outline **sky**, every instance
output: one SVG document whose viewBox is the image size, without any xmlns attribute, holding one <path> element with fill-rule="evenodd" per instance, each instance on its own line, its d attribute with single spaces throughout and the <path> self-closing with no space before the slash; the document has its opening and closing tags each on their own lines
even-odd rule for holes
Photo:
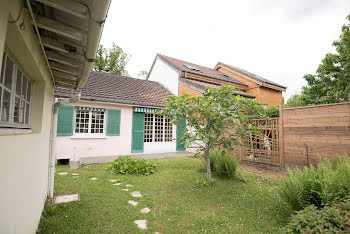
<svg viewBox="0 0 350 234">
<path fill-rule="evenodd" d="M 149 70 L 157 53 L 209 67 L 214 68 L 218 61 L 242 68 L 246 70 L 271 80 L 287 87 L 287 91 L 283 95 L 286 100 L 292 95 L 301 91 L 301 87 L 306 84 L 302 75 L 309 73 L 314 74 L 324 55 L 330 52 L 334 52 L 333 41 L 339 38 L 341 27 L 346 23 L 346 17 L 350 12 L 350 0 L 344 0 L 210 0 L 178 0 L 174 1 L 154 0 L 134 0 L 122 1 L 112 0 L 107 19 L 104 28 L 101 40 L 101 44 L 108 48 L 115 43 L 131 56 L 126 68 L 131 76 L 137 78 L 138 73 L 143 70 Z"/>
</svg>

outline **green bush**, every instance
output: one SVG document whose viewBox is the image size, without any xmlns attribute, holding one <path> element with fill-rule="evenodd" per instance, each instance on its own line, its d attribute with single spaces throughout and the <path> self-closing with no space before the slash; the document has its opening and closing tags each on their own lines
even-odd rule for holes
<svg viewBox="0 0 350 234">
<path fill-rule="evenodd" d="M 115 174 L 129 174 L 148 175 L 155 172 L 156 163 L 155 162 L 150 160 L 133 158 L 128 156 L 121 156 L 116 159 L 109 168 L 110 172 L 114 173 Z"/>
<path fill-rule="evenodd" d="M 279 117 L 279 107 L 277 106 L 269 106 L 271 107 L 267 107 L 266 112 L 266 116 L 267 114 L 268 118 L 272 118 Z"/>
<path fill-rule="evenodd" d="M 348 196 L 347 198 L 341 201 L 338 200 L 334 201 L 329 205 L 327 205 L 320 209 L 313 205 L 311 205 L 302 210 L 297 212 L 296 215 L 292 216 L 288 224 L 287 224 L 285 232 L 288 233 L 350 233 L 350 200 Z"/>
<path fill-rule="evenodd" d="M 288 179 L 283 181 L 279 187 L 278 192 L 282 199 L 288 203 L 294 210 L 300 210 L 310 205 L 314 205 L 319 208 L 337 198 L 341 199 L 342 198 L 349 194 L 350 186 L 350 161 L 348 157 L 341 158 L 336 156 L 332 163 L 326 158 L 320 160 L 317 171 L 311 164 L 309 168 L 305 167 L 301 170 L 297 168 L 294 173 L 288 168 Z"/>
<path fill-rule="evenodd" d="M 210 151 L 210 162 L 212 171 L 213 171 L 219 175 L 225 177 L 231 178 L 235 178 L 236 176 L 238 164 L 239 164 L 237 158 L 233 155 L 229 154 L 224 151 L 216 150 L 217 149 Z"/>
</svg>

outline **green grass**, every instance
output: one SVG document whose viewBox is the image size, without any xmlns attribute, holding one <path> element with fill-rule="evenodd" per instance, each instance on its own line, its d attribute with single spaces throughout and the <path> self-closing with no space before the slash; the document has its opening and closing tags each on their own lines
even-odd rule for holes
<svg viewBox="0 0 350 234">
<path fill-rule="evenodd" d="M 155 174 L 148 176 L 124 175 L 113 175 L 106 171 L 110 163 L 85 166 L 75 170 L 70 170 L 68 166 L 57 166 L 55 177 L 55 194 L 61 195 L 66 194 L 79 193 L 81 201 L 54 206 L 48 201 L 45 206 L 37 233 L 152 233 L 156 232 L 169 233 L 197 233 L 201 232 L 214 233 L 277 233 L 284 226 L 290 211 L 285 209 L 276 192 L 277 181 L 240 170 L 245 182 L 215 177 L 215 183 L 208 187 L 195 187 L 195 180 L 205 178 L 205 173 L 201 172 L 202 162 L 197 159 L 189 158 L 157 159 L 157 168 Z M 140 231 L 133 221 L 139 219 L 148 219 L 148 231 Z M 143 198 L 133 198 L 129 193 L 133 191 L 141 191 Z M 147 205 L 152 211 L 147 214 L 142 214 L 138 211 Z M 121 182 L 122 186 L 113 186 L 109 179 L 116 179 Z M 128 183 L 135 186 L 127 192 L 121 190 Z M 128 200 L 134 200 L 139 202 L 138 206 L 134 207 L 128 204 Z M 56 173 L 68 170 L 68 175 L 63 176 Z M 73 178 L 72 173 L 79 173 L 79 178 Z M 89 180 L 92 177 L 98 177 L 96 181 Z"/>
</svg>

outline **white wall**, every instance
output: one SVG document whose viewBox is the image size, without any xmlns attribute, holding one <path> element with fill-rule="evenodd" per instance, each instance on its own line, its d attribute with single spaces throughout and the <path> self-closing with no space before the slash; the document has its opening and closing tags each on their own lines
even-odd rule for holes
<svg viewBox="0 0 350 234">
<path fill-rule="evenodd" d="M 161 58 L 157 57 L 152 70 L 149 76 L 148 80 L 152 81 L 156 81 L 160 83 L 165 87 L 172 93 L 177 96 L 178 94 L 178 83 L 179 73 L 173 68 L 161 59 Z"/>
<path fill-rule="evenodd" d="M 76 103 L 72 103 L 73 106 L 89 107 L 117 109 L 121 109 L 121 115 L 120 136 L 106 136 L 102 138 L 78 138 L 75 136 L 57 136 L 56 141 L 56 159 L 70 159 L 73 161 L 80 161 L 80 157 L 100 157 L 122 155 L 131 154 L 131 142 L 132 122 L 132 118 L 133 108 L 130 106 L 123 106 L 111 104 L 107 104 L 92 102 L 81 101 Z"/>
<path fill-rule="evenodd" d="M 54 99 L 53 94 L 53 86 L 51 82 L 47 67 L 29 19 L 27 9 L 23 9 L 25 26 L 24 30 L 19 29 L 19 25 L 22 21 L 12 24 L 6 22 L 10 19 L 12 20 L 17 17 L 21 1 L 19 0 L 0 0 L 0 62 L 1 62 L 5 44 L 9 49 L 19 64 L 33 82 L 31 121 L 32 132 L 25 134 L 24 132 L 10 133 L 6 133 L 0 127 L 0 183 L 1 187 L 0 198 L 0 233 L 35 233 L 47 195 L 48 187 L 50 148 L 50 137 L 52 118 L 52 108 Z"/>
</svg>

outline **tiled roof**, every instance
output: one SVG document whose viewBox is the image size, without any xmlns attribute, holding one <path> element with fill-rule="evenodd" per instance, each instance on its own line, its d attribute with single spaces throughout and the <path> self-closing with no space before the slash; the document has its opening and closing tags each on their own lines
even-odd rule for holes
<svg viewBox="0 0 350 234">
<path fill-rule="evenodd" d="M 205 89 L 208 87 L 215 88 L 219 88 L 221 85 L 210 84 L 208 83 L 195 80 L 187 79 L 180 78 L 179 81 L 181 83 L 192 88 L 194 88 L 199 91 L 204 93 Z M 245 93 L 240 91 L 234 91 L 233 94 L 238 95 L 245 97 L 251 98 L 255 98 L 255 96 L 248 94 Z"/>
<path fill-rule="evenodd" d="M 257 75 L 240 68 L 230 65 L 222 63 L 223 62 L 218 62 L 216 66 L 214 67 L 220 66 L 228 68 L 236 72 L 246 76 L 255 80 L 262 83 L 265 83 L 276 86 L 286 89 L 286 87 L 272 81 Z"/>
<path fill-rule="evenodd" d="M 237 84 L 246 86 L 248 85 L 244 83 L 231 77 L 226 77 L 222 75 L 221 76 L 219 72 L 214 69 L 196 64 L 177 59 L 167 56 L 159 54 L 156 56 L 161 58 L 170 65 L 174 67 L 176 69 L 180 71 L 184 71 L 195 74 L 209 77 Z M 185 66 L 185 65 L 195 67 L 193 68 L 197 68 L 201 71 L 195 71 Z"/>
<path fill-rule="evenodd" d="M 92 71 L 86 85 L 81 94 L 81 100 L 99 101 L 142 106 L 148 106 L 161 107 L 165 106 L 165 102 L 163 100 L 172 94 L 167 89 L 157 82 L 132 78 L 118 75 L 108 74 L 110 73 Z M 65 88 L 57 87 L 55 93 L 56 96 L 61 97 L 73 97 L 73 91 Z"/>
</svg>

